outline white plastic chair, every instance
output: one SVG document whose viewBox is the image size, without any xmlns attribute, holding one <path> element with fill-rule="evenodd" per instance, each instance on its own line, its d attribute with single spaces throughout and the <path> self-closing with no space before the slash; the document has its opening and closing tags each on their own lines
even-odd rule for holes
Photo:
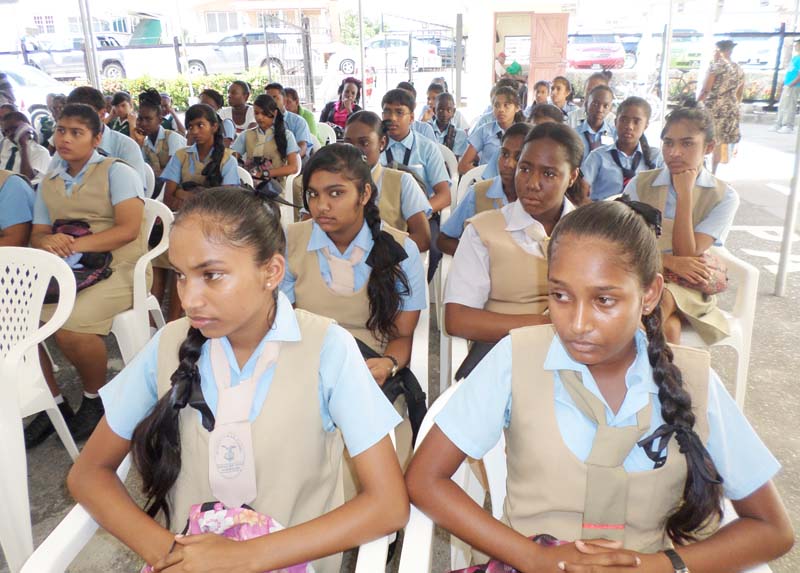
<svg viewBox="0 0 800 573">
<path fill-rule="evenodd" d="M 424 309 L 420 312 L 419 319 L 414 331 L 413 337 L 412 350 L 409 367 L 419 382 L 423 391 L 429 398 L 429 327 L 430 315 L 429 304 L 426 304 Z M 428 253 L 423 253 L 425 275 L 427 275 L 428 265 Z"/>
<path fill-rule="evenodd" d="M 731 335 L 717 342 L 712 346 L 729 346 L 735 349 L 737 356 L 737 364 L 735 384 L 735 398 L 740 410 L 744 409 L 748 373 L 759 278 L 759 270 L 752 265 L 736 257 L 726 249 L 721 247 L 712 247 L 709 251 L 726 264 L 731 287 L 736 289 L 735 303 L 730 311 L 721 310 L 728 322 Z M 701 337 L 689 327 L 683 327 L 681 344 L 694 347 L 707 347 Z"/>
<path fill-rule="evenodd" d="M 78 450 L 62 416 L 44 380 L 40 366 L 37 346 L 60 328 L 68 319 L 74 305 L 76 290 L 74 276 L 68 265 L 59 257 L 41 250 L 19 247 L 0 247 L 0 461 L 0 507 L 4 508 L 4 517 L 0 521 L 0 545 L 12 572 L 17 572 L 33 550 L 26 456 L 22 419 L 42 411 L 46 412 L 72 459 L 77 459 Z M 59 284 L 59 298 L 55 312 L 46 324 L 39 326 L 41 310 L 46 291 L 52 278 Z"/>
<path fill-rule="evenodd" d="M 312 134 L 311 136 L 313 148 L 312 149 L 312 154 L 318 150 L 322 147 L 322 145 L 320 141 L 316 136 Z"/>
<path fill-rule="evenodd" d="M 145 162 L 144 164 L 145 170 L 145 186 L 146 192 L 145 196 L 148 198 L 153 198 L 155 189 L 155 185 L 156 181 L 154 172 L 150 165 Z"/>
<path fill-rule="evenodd" d="M 298 161 L 298 167 L 296 172 L 287 176 L 283 188 L 283 198 L 287 201 L 292 203 L 294 202 L 293 189 L 294 182 L 296 178 L 301 176 L 302 168 L 300 161 Z M 284 223 L 293 222 L 295 209 L 281 204 L 280 208 L 281 214 L 281 218 Z"/>
<path fill-rule="evenodd" d="M 433 535 L 433 522 L 412 504 L 409 521 L 405 529 L 403 545 L 398 573 L 427 573 L 431 571 L 431 554 Z M 483 458 L 488 484 L 493 518 L 501 519 L 506 493 L 507 470 L 504 433 L 500 437 L 497 443 Z M 457 390 L 457 384 L 444 392 L 431 406 L 421 426 L 417 443 L 418 447 L 434 423 L 434 419 Z M 452 478 L 455 483 L 461 485 L 474 500 L 483 505 L 483 498 L 476 498 L 483 492 L 466 463 L 462 463 Z M 461 540 L 451 536 L 451 568 L 464 568 L 469 555 L 468 548 Z M 736 514 L 730 501 L 725 499 L 723 525 L 735 519 Z M 748 570 L 748 573 L 771 573 L 771 568 L 766 563 Z"/>
<path fill-rule="evenodd" d="M 459 179 L 458 164 L 458 160 L 451 149 L 450 149 L 445 145 L 440 143 L 439 148 L 441 152 L 449 175 L 451 180 L 451 189 L 457 189 Z M 457 204 L 456 198 L 454 196 L 451 200 L 450 208 L 455 208 Z"/>
<path fill-rule="evenodd" d="M 151 199 L 145 199 L 144 215 L 146 235 L 149 236 L 157 218 L 162 221 L 164 231 L 159 243 L 140 257 L 134 267 L 132 308 L 116 315 L 113 320 L 111 330 L 118 343 L 124 364 L 128 364 L 151 337 L 149 316 L 152 316 L 157 328 L 164 327 L 165 321 L 158 300 L 147 289 L 146 273 L 151 261 L 168 250 L 170 229 L 174 218 L 172 211 L 164 204 Z"/>
<path fill-rule="evenodd" d="M 457 197 L 459 201 L 464 197 L 470 185 L 480 180 L 487 165 L 480 165 L 471 169 L 460 178 L 457 190 Z"/>
<path fill-rule="evenodd" d="M 252 176 L 246 169 L 241 166 L 237 166 L 237 170 L 239 178 L 241 184 L 247 185 L 254 186 L 254 181 Z"/>
<path fill-rule="evenodd" d="M 320 122 L 317 126 L 317 133 L 318 133 L 321 145 L 322 146 L 337 142 L 336 132 L 331 126 L 326 123 Z"/>
<path fill-rule="evenodd" d="M 81 505 L 76 504 L 65 517 L 48 536 L 24 564 L 20 573 L 64 573 L 69 566 L 93 537 L 99 526 Z M 390 539 L 396 534 L 392 534 L 376 539 L 359 547 L 355 573 L 374 573 L 385 569 Z M 131 455 L 127 454 L 117 470 L 117 474 L 122 482 L 125 481 L 131 465 Z M 393 445 L 396 443 L 393 429 L 390 434 Z"/>
</svg>

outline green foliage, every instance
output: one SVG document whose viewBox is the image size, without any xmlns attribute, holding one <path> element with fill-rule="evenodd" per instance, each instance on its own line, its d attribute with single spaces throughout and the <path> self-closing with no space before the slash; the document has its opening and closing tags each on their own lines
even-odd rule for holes
<svg viewBox="0 0 800 573">
<path fill-rule="evenodd" d="M 346 11 L 340 18 L 341 36 L 342 40 L 345 44 L 357 46 L 359 42 L 359 27 L 358 14 L 353 12 Z M 364 17 L 364 38 L 365 40 L 374 36 L 380 32 L 380 24 L 372 21 Z"/>
<path fill-rule="evenodd" d="M 161 92 L 170 94 L 175 108 L 179 110 L 185 110 L 188 106 L 188 100 L 190 95 L 188 77 L 184 75 L 169 79 L 144 76 L 136 78 L 104 79 L 102 85 L 104 94 L 112 94 L 117 91 L 126 91 L 130 93 L 135 101 L 138 94 L 148 88 L 154 88 Z M 205 89 L 210 88 L 217 90 L 227 98 L 227 87 L 234 80 L 243 80 L 249 83 L 253 92 L 260 92 L 269 81 L 266 71 L 261 69 L 238 75 L 228 74 L 220 74 L 204 76 L 195 76 L 190 78 L 195 96 Z"/>
</svg>

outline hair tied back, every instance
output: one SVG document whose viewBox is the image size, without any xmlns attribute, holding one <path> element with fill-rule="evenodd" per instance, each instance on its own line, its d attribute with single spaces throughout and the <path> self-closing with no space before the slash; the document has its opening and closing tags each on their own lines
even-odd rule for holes
<svg viewBox="0 0 800 573">
<path fill-rule="evenodd" d="M 646 203 L 631 200 L 628 196 L 624 195 L 614 200 L 625 204 L 642 217 L 648 225 L 655 233 L 656 237 L 660 237 L 662 232 L 662 214 L 660 210 Z"/>
</svg>

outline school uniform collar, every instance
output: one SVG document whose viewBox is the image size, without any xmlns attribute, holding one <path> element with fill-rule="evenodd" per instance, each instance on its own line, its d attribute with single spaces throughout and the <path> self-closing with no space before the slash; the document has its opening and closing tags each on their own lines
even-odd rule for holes
<svg viewBox="0 0 800 573">
<path fill-rule="evenodd" d="M 602 125 L 598 131 L 593 130 L 589 124 L 588 125 L 588 120 L 584 119 L 578 126 L 575 130 L 580 133 L 586 132 L 592 135 L 595 135 L 603 133 L 611 133 L 612 127 L 605 118 Z"/>
<path fill-rule="evenodd" d="M 52 179 L 59 177 L 69 178 L 71 180 L 75 180 L 81 178 L 90 165 L 104 161 L 107 158 L 98 153 L 96 149 L 95 149 L 89 159 L 78 174 L 74 177 L 68 174 L 68 170 L 69 166 L 67 161 L 60 157 L 54 169 L 47 174 L 47 179 Z"/>
<path fill-rule="evenodd" d="M 638 151 L 643 156 L 643 152 L 642 148 L 641 143 L 637 143 L 637 147 L 631 155 L 626 154 L 625 152 L 618 148 L 616 142 L 607 146 L 606 147 L 609 153 L 612 149 L 616 149 L 621 156 L 629 159 L 634 157 Z"/>
<path fill-rule="evenodd" d="M 415 141 L 415 133 L 413 128 L 409 128 L 409 133 L 406 137 L 401 140 L 395 140 L 390 138 L 389 147 L 399 145 L 407 149 L 412 149 Z"/>
<path fill-rule="evenodd" d="M 365 220 L 363 225 L 354 239 L 342 255 L 334 243 L 321 227 L 318 226 L 316 222 L 312 222 L 312 230 L 307 249 L 308 252 L 320 250 L 327 247 L 329 251 L 332 255 L 347 259 L 352 252 L 355 246 L 359 247 L 366 253 L 370 253 L 374 243 L 371 232 Z"/>
<path fill-rule="evenodd" d="M 427 123 L 432 126 L 435 135 L 438 137 L 446 133 L 450 126 L 456 127 L 452 119 L 451 119 L 442 131 L 439 129 L 437 121 L 433 118 Z"/>
<path fill-rule="evenodd" d="M 626 372 L 625 379 L 627 393 L 620 409 L 612 418 L 617 419 L 626 419 L 641 410 L 651 399 L 651 395 L 658 395 L 658 388 L 653 379 L 653 375 L 647 352 L 648 340 L 643 330 L 637 329 L 635 336 L 636 356 L 633 362 Z M 606 405 L 608 415 L 612 416 L 611 411 L 586 365 L 576 361 L 571 357 L 557 334 L 552 341 L 543 365 L 544 370 L 554 372 L 560 370 L 572 370 L 580 373 L 584 386 L 596 396 Z"/>
<path fill-rule="evenodd" d="M 155 143 L 153 143 L 149 137 L 145 137 L 144 144 L 151 149 L 155 151 L 157 147 L 159 142 L 166 138 L 166 134 L 163 126 L 159 125 L 159 129 L 156 138 Z"/>
<path fill-rule="evenodd" d="M 243 368 L 240 369 L 231 345 L 227 337 L 223 337 L 219 339 L 223 348 L 230 367 L 236 373 L 238 378 L 249 378 L 253 374 L 258 358 L 262 353 L 267 342 L 296 342 L 301 340 L 300 328 L 293 308 L 289 300 L 283 293 L 279 291 L 277 299 L 275 317 L 271 327 L 248 359 Z"/>
<path fill-rule="evenodd" d="M 716 183 L 714 177 L 708 170 L 703 167 L 698 174 L 695 184 L 696 186 L 710 188 L 716 188 Z M 671 176 L 668 167 L 663 167 L 650 186 L 656 187 L 659 186 L 668 186 L 672 190 Z"/>
<path fill-rule="evenodd" d="M 493 178 L 490 186 L 486 193 L 486 198 L 499 199 L 507 199 L 503 187 L 502 182 L 502 178 L 498 175 Z"/>
<path fill-rule="evenodd" d="M 193 144 L 185 148 L 187 154 L 192 155 L 195 160 L 200 161 L 196 143 Z M 211 150 L 205 159 L 208 160 L 212 156 L 214 151 L 214 147 L 212 146 Z"/>
<path fill-rule="evenodd" d="M 544 226 L 525 211 L 522 205 L 519 201 L 515 201 L 506 206 L 509 210 L 509 218 L 505 230 L 509 232 L 519 231 L 523 231 L 532 225 L 537 225 L 541 228 L 541 232 L 544 233 Z M 564 197 L 562 209 L 559 220 L 574 209 L 571 202 Z"/>
</svg>

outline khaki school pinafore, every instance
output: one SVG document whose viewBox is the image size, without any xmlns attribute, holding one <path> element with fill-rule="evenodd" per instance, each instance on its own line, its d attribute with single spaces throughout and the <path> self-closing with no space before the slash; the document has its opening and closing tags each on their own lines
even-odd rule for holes
<svg viewBox="0 0 800 573">
<path fill-rule="evenodd" d="M 709 345 L 729 335 L 730 332 L 728 322 L 717 306 L 716 297 L 668 281 L 664 286 L 672 295 L 678 308 L 684 317 L 703 339 Z M 725 196 L 726 184 L 715 178 L 716 184 L 714 188 L 695 186 L 693 191 L 692 220 L 695 228 Z M 669 186 L 653 186 L 653 182 L 662 170 L 660 169 L 642 172 L 637 175 L 637 193 L 639 200 L 661 210 L 664 214 Z M 658 240 L 658 245 L 662 252 L 672 251 L 674 220 L 662 218 L 662 233 Z"/>
<path fill-rule="evenodd" d="M 343 441 L 340 430 L 324 431 L 320 410 L 319 393 L 319 357 L 331 320 L 300 310 L 295 311 L 302 339 L 295 342 L 281 342 L 279 358 L 267 397 L 257 418 L 252 424 L 252 434 L 256 464 L 257 498 L 248 505 L 259 512 L 272 517 L 286 527 L 294 526 L 325 514 L 343 504 L 342 465 Z M 173 531 L 180 532 L 185 525 L 191 505 L 214 500 L 209 481 L 208 443 L 209 433 L 202 425 L 198 411 L 188 407 L 180 411 L 181 470 L 169 498 Z M 159 342 L 157 374 L 159 398 L 171 389 L 170 378 L 179 365 L 178 354 L 189 328 L 188 319 L 184 318 L 166 325 Z M 317 573 L 340 573 L 341 553 L 312 562 Z"/>
<path fill-rule="evenodd" d="M 111 276 L 83 290 L 77 294 L 72 313 L 62 328 L 73 332 L 104 335 L 109 334 L 114 316 L 133 307 L 133 273 L 136 262 L 147 250 L 147 239 L 143 219 L 137 238 L 112 252 Z M 72 186 L 71 195 L 67 195 L 64 179 L 59 176 L 47 177 L 41 182 L 39 191 L 49 212 L 51 222 L 61 219 L 68 220 L 81 220 L 88 223 L 93 234 L 97 234 L 112 228 L 115 224 L 114 207 L 111 203 L 109 169 L 119 159 L 109 157 L 100 162 L 89 165 L 81 182 Z M 55 311 L 56 304 L 43 305 L 41 320 L 47 321 Z M 152 279 L 152 271 L 147 272 L 148 290 Z"/>
</svg>

